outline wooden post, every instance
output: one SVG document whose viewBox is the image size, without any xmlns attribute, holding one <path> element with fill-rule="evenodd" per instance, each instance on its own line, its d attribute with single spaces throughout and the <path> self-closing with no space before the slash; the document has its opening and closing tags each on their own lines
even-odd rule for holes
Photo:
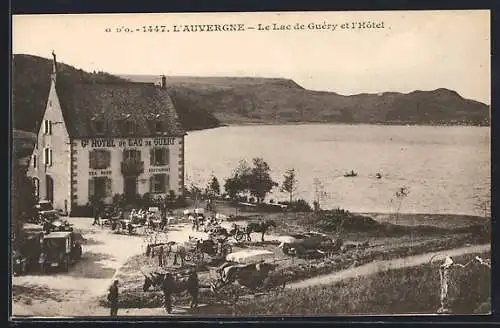
<svg viewBox="0 0 500 328">
<path fill-rule="evenodd" d="M 448 291 L 450 274 L 450 270 L 453 264 L 453 261 L 451 257 L 447 257 L 439 269 L 441 288 L 441 292 L 440 297 L 441 307 L 437 311 L 437 313 L 442 314 L 449 314 L 453 312 L 448 308 L 449 304 Z"/>
</svg>

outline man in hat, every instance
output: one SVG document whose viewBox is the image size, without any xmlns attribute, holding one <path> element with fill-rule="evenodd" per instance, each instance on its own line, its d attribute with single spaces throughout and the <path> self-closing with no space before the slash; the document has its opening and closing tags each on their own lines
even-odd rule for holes
<svg viewBox="0 0 500 328">
<path fill-rule="evenodd" d="M 108 297 L 107 297 L 110 304 L 110 315 L 113 317 L 117 316 L 118 306 L 118 299 L 119 295 L 118 286 L 118 281 L 116 278 L 113 283 L 110 287 L 109 290 Z"/>
<path fill-rule="evenodd" d="M 191 268 L 189 271 L 189 276 L 187 282 L 187 290 L 188 292 L 191 296 L 191 302 L 190 306 L 192 310 L 199 306 L 198 305 L 199 283 L 199 281 L 197 273 L 195 268 Z"/>
<path fill-rule="evenodd" d="M 173 275 L 169 272 L 168 271 L 165 275 L 162 285 L 162 289 L 164 296 L 164 305 L 166 310 L 169 315 L 172 311 L 172 295 L 174 291 L 175 287 L 175 281 Z"/>
</svg>

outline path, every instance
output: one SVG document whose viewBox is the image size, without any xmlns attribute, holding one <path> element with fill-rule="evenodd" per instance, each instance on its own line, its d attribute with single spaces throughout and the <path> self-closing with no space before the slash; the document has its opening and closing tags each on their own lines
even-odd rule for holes
<svg viewBox="0 0 500 328">
<path fill-rule="evenodd" d="M 330 284 L 347 279 L 362 276 L 366 276 L 380 272 L 394 269 L 398 269 L 417 266 L 423 264 L 428 263 L 433 256 L 433 262 L 441 260 L 448 256 L 459 256 L 467 254 L 485 252 L 491 250 L 491 245 L 487 244 L 485 245 L 478 245 L 436 252 L 432 252 L 414 256 L 384 261 L 377 261 L 351 269 L 344 270 L 330 274 L 319 276 L 294 283 L 288 285 L 287 288 L 292 289 L 305 288 L 319 285 Z M 187 310 L 177 307 L 173 314 L 167 314 L 163 308 L 129 308 L 120 310 L 120 315 L 125 316 L 157 316 L 188 315 Z"/>
<path fill-rule="evenodd" d="M 485 252 L 491 250 L 491 244 L 486 244 L 484 245 L 478 245 L 436 252 L 427 253 L 408 257 L 382 261 L 375 261 L 361 266 L 311 278 L 289 284 L 286 288 L 294 289 L 305 288 L 320 285 L 331 284 L 343 280 L 377 273 L 395 269 L 399 269 L 413 267 L 428 263 L 433 256 L 433 262 L 444 259 L 447 256 L 459 256 L 467 254 Z"/>
<path fill-rule="evenodd" d="M 108 228 L 95 227 L 91 225 L 92 219 L 84 218 L 70 218 L 69 221 L 74 224 L 75 229 L 82 232 L 88 243 L 83 245 L 84 251 L 82 260 L 78 262 L 66 273 L 53 273 L 45 275 L 35 274 L 13 277 L 12 282 L 13 287 L 33 289 L 20 296 L 27 302 L 13 301 L 12 308 L 13 315 L 56 316 L 61 315 L 108 315 L 110 309 L 102 308 L 96 304 L 96 298 L 105 294 L 114 277 L 122 266 L 130 257 L 140 254 L 144 251 L 144 236 L 132 236 L 112 233 Z M 182 241 L 187 240 L 191 231 L 189 224 L 180 224 L 173 227 L 167 234 L 168 240 Z"/>
</svg>

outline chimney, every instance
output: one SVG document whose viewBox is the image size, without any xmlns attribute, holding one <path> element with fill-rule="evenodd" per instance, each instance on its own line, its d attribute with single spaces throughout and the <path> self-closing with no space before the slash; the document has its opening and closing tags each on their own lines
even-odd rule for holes
<svg viewBox="0 0 500 328">
<path fill-rule="evenodd" d="M 51 76 L 51 79 L 55 82 L 56 82 L 57 70 L 57 66 L 56 55 L 54 51 L 54 50 L 52 51 L 53 61 Z"/>
<path fill-rule="evenodd" d="M 166 77 L 167 76 L 163 75 L 161 77 L 161 87 L 162 89 L 166 89 Z"/>
</svg>

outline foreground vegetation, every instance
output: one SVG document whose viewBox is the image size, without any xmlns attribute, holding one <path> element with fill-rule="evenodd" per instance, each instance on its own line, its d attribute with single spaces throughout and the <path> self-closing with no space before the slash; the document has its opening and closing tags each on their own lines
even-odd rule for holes
<svg viewBox="0 0 500 328">
<path fill-rule="evenodd" d="M 312 287 L 287 291 L 278 296 L 267 295 L 242 302 L 234 309 L 226 309 L 226 313 L 232 313 L 243 316 L 262 315 L 305 315 L 309 316 L 326 315 L 339 315 L 384 314 L 435 313 L 440 306 L 440 287 L 439 268 L 440 262 L 425 264 L 417 267 L 392 270 L 368 276 L 351 279 L 330 285 Z M 487 313 L 491 311 L 490 301 L 491 283 L 490 268 L 473 262 L 464 268 L 454 269 L 451 275 L 449 290 L 451 301 L 451 307 L 454 313 L 458 314 Z M 453 260 L 458 263 L 465 264 L 478 255 L 484 258 L 490 258 L 490 253 L 464 255 Z"/>
<path fill-rule="evenodd" d="M 375 260 L 381 261 L 461 247 L 469 243 L 478 243 L 478 237 L 473 234 L 455 234 L 446 236 L 425 238 L 414 241 L 410 241 L 407 235 L 399 238 L 394 238 L 394 243 L 384 244 L 377 246 L 365 248 L 353 248 L 327 257 L 317 258 L 291 258 L 282 254 L 280 250 L 276 248 L 276 244 L 270 241 L 263 244 L 254 242 L 250 244 L 234 245 L 233 252 L 247 248 L 265 248 L 275 253 L 275 258 L 280 264 L 279 270 L 285 275 L 288 282 L 298 281 L 367 264 Z M 143 292 L 142 287 L 144 277 L 141 272 L 141 268 L 155 266 L 157 259 L 146 258 L 143 254 L 130 258 L 121 269 L 116 278 L 120 280 L 121 290 L 120 307 L 129 308 L 162 307 L 163 297 L 160 291 Z M 206 264 L 198 267 L 201 286 L 207 286 L 216 279 L 215 273 Z M 200 297 L 202 302 L 210 303 L 212 296 L 209 289 L 203 289 Z M 188 295 L 178 295 L 175 304 L 188 304 Z M 100 303 L 105 306 L 106 302 L 103 297 Z M 211 263 L 210 266 L 216 266 L 222 263 Z"/>
</svg>

